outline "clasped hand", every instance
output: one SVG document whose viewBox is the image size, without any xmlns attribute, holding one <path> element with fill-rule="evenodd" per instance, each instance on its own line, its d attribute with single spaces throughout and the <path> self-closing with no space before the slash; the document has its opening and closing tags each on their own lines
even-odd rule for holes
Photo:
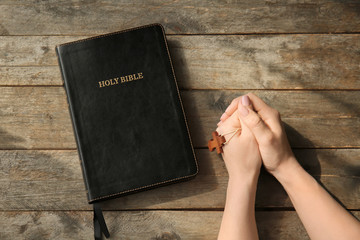
<svg viewBox="0 0 360 240">
<path fill-rule="evenodd" d="M 323 189 L 318 182 L 301 167 L 294 156 L 289 145 L 278 111 L 270 107 L 254 94 L 250 93 L 244 96 L 234 99 L 221 117 L 217 130 L 220 135 L 237 128 L 242 127 L 241 134 L 237 133 L 223 148 L 223 156 L 229 175 L 229 180 L 225 208 L 218 239 L 252 239 L 258 239 L 255 217 L 255 198 L 257 181 L 261 164 L 279 181 L 289 196 L 293 205 L 312 240 L 360 239 L 360 222 L 350 214 Z"/>
<path fill-rule="evenodd" d="M 221 117 L 216 130 L 220 135 L 240 127 L 242 131 L 236 134 L 223 148 L 223 152 L 222 156 L 226 165 L 230 179 L 235 179 L 240 178 L 245 175 L 258 175 L 262 162 L 265 168 L 273 175 L 284 165 L 296 162 L 287 139 L 282 122 L 281 121 L 279 112 L 269 106 L 254 94 L 250 93 L 234 99 Z M 230 136 L 225 136 L 226 141 Z"/>
</svg>

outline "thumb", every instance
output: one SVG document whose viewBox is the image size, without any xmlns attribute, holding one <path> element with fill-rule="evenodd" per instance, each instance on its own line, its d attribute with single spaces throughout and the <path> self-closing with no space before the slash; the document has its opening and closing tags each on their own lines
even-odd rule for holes
<svg viewBox="0 0 360 240">
<path fill-rule="evenodd" d="M 272 133 L 270 129 L 264 122 L 258 114 L 252 110 L 248 96 L 244 95 L 238 105 L 238 110 L 239 114 L 238 115 L 240 119 L 250 130 L 254 135 L 258 143 L 262 142 L 262 140 L 268 139 L 266 138 L 272 134 Z"/>
</svg>

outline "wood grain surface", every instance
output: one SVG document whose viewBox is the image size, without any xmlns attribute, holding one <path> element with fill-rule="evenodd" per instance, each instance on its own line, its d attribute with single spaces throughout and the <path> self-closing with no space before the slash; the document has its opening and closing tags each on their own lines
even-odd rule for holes
<svg viewBox="0 0 360 240">
<path fill-rule="evenodd" d="M 356 91 L 267 91 L 253 91 L 281 113 L 292 146 L 296 148 L 351 148 L 360 146 L 360 94 Z M 65 93 L 63 87 L 0 87 L 0 139 L 0 149 L 62 149 L 66 148 L 75 149 L 76 146 Z M 215 128 L 220 116 L 232 99 L 247 92 L 246 91 L 214 90 L 196 90 L 186 91 L 181 92 L 192 138 L 195 147 L 206 147 L 212 132 Z"/>
<path fill-rule="evenodd" d="M 105 216 L 113 239 L 216 239 L 223 211 L 228 177 L 224 163 L 219 156 L 206 150 L 206 144 L 222 113 L 233 98 L 252 91 L 281 113 L 290 142 L 299 161 L 333 196 L 359 219 L 360 213 L 360 2 L 355 0 L 338 1 L 328 0 L 289 1 L 277 0 L 260 1 L 212 0 L 200 1 L 112 0 L 74 1 L 2 0 L 0 4 L 0 227 L 0 239 L 93 239 L 92 213 L 86 199 L 85 190 L 65 93 L 55 53 L 55 45 L 97 35 L 156 22 L 164 25 L 172 58 L 200 168 L 199 175 L 193 180 L 163 187 L 109 201 L 104 204 Z M 257 191 L 256 218 L 261 239 L 300 240 L 309 239 L 284 190 L 272 176 L 262 170 Z"/>
<path fill-rule="evenodd" d="M 108 226 L 112 239 L 146 239 L 150 240 L 167 239 L 172 239 L 176 240 L 185 239 L 216 239 L 220 225 L 222 214 L 220 211 L 168 211 L 120 211 L 104 212 L 104 216 L 108 221 Z M 3 227 L 3 232 L 0 233 L 1 239 L 23 239 L 21 235 L 26 236 L 30 239 L 71 239 L 75 238 L 80 240 L 84 239 L 92 239 L 93 235 L 92 222 L 92 212 L 84 211 L 67 211 L 33 212 L 35 211 L 15 212 L 12 211 L 8 212 L 0 212 L 0 223 Z M 309 238 L 296 213 L 287 211 L 279 212 L 256 211 L 256 216 L 260 239 L 273 240 L 304 240 Z M 352 212 L 359 220 L 360 218 L 359 212 Z"/>
<path fill-rule="evenodd" d="M 355 0 L 339 1 L 316 0 L 298 1 L 279 1 L 271 0 L 267 1 L 251 0 L 241 1 L 231 0 L 181 1 L 156 1 L 128 0 L 119 2 L 114 0 L 88 1 L 77 0 L 69 2 L 64 0 L 38 1 L 34 0 L 28 1 L 17 1 L 5 0 L 0 3 L 1 21 L 0 35 L 61 35 L 98 34 L 156 22 L 162 23 L 168 33 L 174 34 L 247 33 L 293 33 L 314 32 L 318 33 L 341 32 L 360 32 L 359 2 Z M 16 15 L 16 20 L 12 19 Z"/>
<path fill-rule="evenodd" d="M 179 86 L 183 89 L 360 89 L 360 71 L 359 67 L 360 57 L 360 36 L 356 34 L 341 35 L 337 34 L 326 35 L 302 34 L 293 35 L 257 35 L 235 36 L 202 35 L 196 36 L 168 36 L 168 41 Z M 59 44 L 85 38 L 87 36 L 2 36 L 0 40 L 0 85 L 62 85 L 62 82 L 55 52 L 55 46 Z"/>
<path fill-rule="evenodd" d="M 0 208 L 8 210 L 18 209 L 23 210 L 85 210 L 90 208 L 86 201 L 85 188 L 82 177 L 78 155 L 76 150 L 8 150 L 0 152 L 0 156 L 2 167 L 0 174 L 0 190 L 4 193 L 0 197 Z M 224 207 L 228 175 L 223 161 L 220 156 L 205 149 L 197 149 L 196 153 L 200 170 L 198 176 L 193 180 L 127 196 L 106 202 L 105 209 L 112 210 L 137 209 L 220 209 Z M 295 153 L 299 161 L 308 172 L 314 176 L 340 201 L 349 209 L 357 209 L 360 203 L 360 180 L 358 176 L 360 171 L 360 149 L 296 149 Z M 256 202 L 256 207 L 261 208 L 269 207 L 273 208 L 292 207 L 291 203 L 280 184 L 270 175 L 263 171 L 260 177 Z"/>
</svg>

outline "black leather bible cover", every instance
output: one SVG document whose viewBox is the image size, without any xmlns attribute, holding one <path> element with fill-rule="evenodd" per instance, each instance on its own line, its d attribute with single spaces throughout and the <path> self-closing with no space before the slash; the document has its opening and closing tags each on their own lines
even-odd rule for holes
<svg viewBox="0 0 360 240">
<path fill-rule="evenodd" d="M 163 28 L 159 23 L 141 27 L 94 37 L 57 46 L 56 50 L 67 96 L 87 193 L 88 202 L 92 203 L 130 193 L 190 178 L 197 174 L 198 168 L 171 61 Z"/>
</svg>

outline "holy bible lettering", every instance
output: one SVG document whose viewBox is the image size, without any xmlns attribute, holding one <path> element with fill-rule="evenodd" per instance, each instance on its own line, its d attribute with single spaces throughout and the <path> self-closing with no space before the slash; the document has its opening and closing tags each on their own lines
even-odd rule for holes
<svg viewBox="0 0 360 240">
<path fill-rule="evenodd" d="M 101 81 L 98 82 L 100 88 L 104 87 L 113 86 L 111 85 L 116 85 L 132 81 L 142 79 L 144 78 L 142 72 L 141 72 L 133 74 L 124 76 L 123 76 L 110 79 Z"/>
</svg>

